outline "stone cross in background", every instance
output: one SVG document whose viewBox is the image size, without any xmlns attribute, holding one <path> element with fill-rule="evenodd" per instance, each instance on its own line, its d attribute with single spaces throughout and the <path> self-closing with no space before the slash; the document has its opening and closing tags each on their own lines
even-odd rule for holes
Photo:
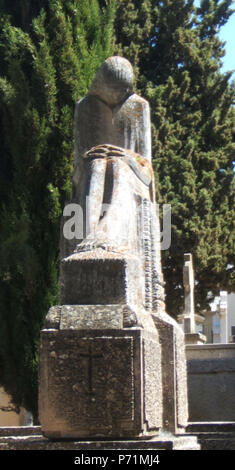
<svg viewBox="0 0 235 470">
<path fill-rule="evenodd" d="M 220 291 L 219 309 L 220 323 L 220 342 L 223 343 L 228 343 L 228 329 L 227 310 L 227 291 Z"/>
<path fill-rule="evenodd" d="M 192 254 L 187 252 L 184 256 L 183 278 L 184 290 L 184 329 L 185 333 L 195 333 L 195 320 L 194 297 L 194 274 L 193 267 Z"/>
<path fill-rule="evenodd" d="M 202 334 L 196 331 L 196 315 L 198 319 L 200 316 L 195 314 L 194 297 L 194 287 L 195 283 L 194 274 L 192 254 L 187 252 L 184 256 L 183 276 L 184 292 L 184 309 L 182 317 L 183 317 L 183 326 L 185 334 L 185 344 L 202 344 L 206 342 L 206 337 Z"/>
</svg>

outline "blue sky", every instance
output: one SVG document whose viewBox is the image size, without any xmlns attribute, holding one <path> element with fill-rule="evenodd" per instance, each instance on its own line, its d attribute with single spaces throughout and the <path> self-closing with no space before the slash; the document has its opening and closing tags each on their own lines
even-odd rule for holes
<svg viewBox="0 0 235 470">
<path fill-rule="evenodd" d="M 220 38 L 224 41 L 226 41 L 225 50 L 226 50 L 226 54 L 223 59 L 223 61 L 224 65 L 222 70 L 225 71 L 235 69 L 235 13 L 233 13 L 226 25 L 221 28 L 220 33 Z"/>
<path fill-rule="evenodd" d="M 224 72 L 229 71 L 235 69 L 235 13 L 233 13 L 227 23 L 220 30 L 219 37 L 220 35 L 221 40 L 226 42 L 225 48 L 226 54 L 223 59 L 223 66 L 222 71 Z M 200 4 L 200 0 L 195 0 L 195 4 L 198 5 Z M 233 78 L 235 78 L 235 73 L 234 71 Z"/>
</svg>

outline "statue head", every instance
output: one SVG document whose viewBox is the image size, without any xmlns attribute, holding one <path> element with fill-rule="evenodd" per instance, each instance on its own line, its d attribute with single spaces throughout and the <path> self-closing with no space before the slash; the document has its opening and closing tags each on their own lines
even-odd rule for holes
<svg viewBox="0 0 235 470">
<path fill-rule="evenodd" d="M 89 94 L 99 97 L 103 101 L 112 107 L 117 105 L 121 103 L 129 96 L 133 93 L 133 84 L 134 78 L 133 69 L 129 61 L 122 57 L 117 56 L 113 56 L 105 60 L 101 66 L 98 70 L 94 80 L 89 91 Z"/>
</svg>

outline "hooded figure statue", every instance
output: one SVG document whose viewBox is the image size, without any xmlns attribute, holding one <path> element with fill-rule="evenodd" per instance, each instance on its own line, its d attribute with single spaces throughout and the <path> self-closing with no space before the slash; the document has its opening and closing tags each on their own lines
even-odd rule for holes
<svg viewBox="0 0 235 470">
<path fill-rule="evenodd" d="M 150 110 L 148 102 L 133 92 L 134 75 L 132 67 L 127 59 L 117 56 L 107 58 L 98 70 L 87 96 L 76 103 L 75 114 L 75 169 L 73 177 L 73 200 L 82 208 L 86 230 L 85 236 L 76 242 L 76 247 L 72 256 L 97 250 L 107 253 L 126 254 L 130 253 L 138 258 L 142 264 L 143 284 L 147 285 L 145 306 L 153 304 L 153 289 L 158 303 L 163 301 L 162 279 L 160 258 L 159 221 L 154 211 L 155 192 L 154 187 L 154 177 L 151 162 L 151 133 Z"/>
</svg>

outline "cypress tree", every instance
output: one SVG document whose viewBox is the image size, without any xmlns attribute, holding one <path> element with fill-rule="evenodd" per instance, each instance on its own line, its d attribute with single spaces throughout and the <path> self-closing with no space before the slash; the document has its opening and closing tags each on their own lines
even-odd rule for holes
<svg viewBox="0 0 235 470">
<path fill-rule="evenodd" d="M 0 36 L 0 117 L 1 121 L 0 138 L 1 145 L 0 176 L 0 218 L 1 222 L 0 241 L 0 381 L 16 406 L 23 406 L 37 415 L 37 355 L 40 329 L 49 306 L 58 302 L 58 270 L 59 224 L 65 200 L 69 196 L 71 172 L 73 167 L 73 103 L 85 94 L 97 68 L 112 51 L 112 29 L 115 6 L 111 0 L 105 8 L 100 8 L 97 0 L 87 1 L 71 0 L 67 2 L 56 0 L 33 2 L 26 0 L 19 2 L 6 2 L 2 0 L 0 4 L 1 31 Z"/>
<path fill-rule="evenodd" d="M 153 161 L 157 183 L 157 199 L 160 204 L 166 203 L 171 204 L 172 216 L 172 240 L 170 249 L 162 252 L 163 266 L 166 284 L 167 311 L 175 317 L 183 307 L 182 269 L 184 252 L 193 252 L 196 275 L 196 294 L 197 308 L 201 310 L 207 306 L 210 299 L 208 292 L 214 295 L 221 289 L 231 290 L 234 286 L 233 268 L 234 244 L 234 173 L 233 169 L 234 151 L 234 85 L 231 81 L 231 73 L 221 73 L 222 59 L 225 53 L 224 46 L 218 36 L 219 31 L 231 15 L 231 0 L 203 0 L 199 8 L 194 7 L 193 0 L 142 0 L 130 1 L 120 0 L 117 12 L 115 27 L 118 46 L 118 51 L 134 62 L 137 74 L 137 86 L 140 93 L 150 101 L 152 116 Z"/>
</svg>

